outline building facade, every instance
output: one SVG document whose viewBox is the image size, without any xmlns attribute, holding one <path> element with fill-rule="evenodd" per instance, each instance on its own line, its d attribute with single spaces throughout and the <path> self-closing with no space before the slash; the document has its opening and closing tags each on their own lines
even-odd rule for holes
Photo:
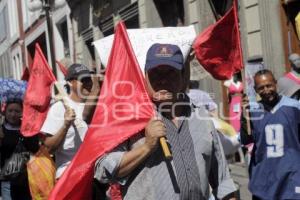
<svg viewBox="0 0 300 200">
<path fill-rule="evenodd" d="M 223 16 L 232 4 L 232 0 L 126 0 L 89 0 L 85 1 L 75 0 L 66 0 L 71 10 L 71 18 L 73 30 L 74 48 L 74 55 L 73 60 L 76 62 L 81 62 L 93 67 L 100 67 L 100 61 L 91 42 L 106 36 L 112 34 L 114 25 L 122 18 L 128 28 L 140 28 L 170 26 L 194 25 L 197 33 L 199 33 L 212 24 L 220 17 Z M 281 77 L 288 69 L 287 54 L 284 37 L 281 12 L 283 0 L 238 0 L 239 8 L 239 16 L 241 37 L 244 62 L 245 66 L 249 62 L 254 62 L 263 63 L 265 67 L 272 70 L 276 77 Z M 217 102 L 225 102 L 227 101 L 227 91 L 224 87 L 222 82 L 215 80 L 194 60 L 191 64 L 191 78 L 200 82 L 200 88 L 210 93 Z M 224 110 L 225 114 L 227 107 L 225 103 Z"/>
<path fill-rule="evenodd" d="M 1 64 L 0 71 L 1 77 L 12 77 L 18 79 L 20 79 L 24 69 L 32 65 L 34 55 L 35 45 L 38 42 L 50 66 L 52 66 L 56 63 L 51 63 L 51 52 L 49 46 L 49 30 L 48 32 L 45 16 L 45 12 L 42 8 L 35 11 L 29 9 L 33 0 L 4 0 L 0 2 L 0 24 L 1 28 L 0 35 L 0 60 Z M 51 9 L 51 17 L 53 24 L 53 40 L 55 57 L 57 61 L 66 60 L 70 60 L 72 63 L 73 47 L 73 35 L 70 17 L 70 10 L 67 3 L 64 3 L 62 6 L 56 8 L 54 3 Z M 64 77 L 58 69 L 58 79 L 62 79 Z"/>
<path fill-rule="evenodd" d="M 101 1 L 95 0 L 88 0 L 84 1 L 76 0 L 67 0 L 68 3 L 71 10 L 71 18 L 73 30 L 74 46 L 74 52 L 73 58 L 75 62 L 83 63 L 90 67 L 95 68 L 100 67 L 101 64 L 94 47 L 93 48 L 92 42 L 108 35 L 113 34 L 114 30 L 114 25 L 121 19 L 123 20 L 128 28 L 140 28 L 138 1 L 134 0 L 121 0 L 123 1 L 114 0 L 110 1 L 106 0 Z"/>
<path fill-rule="evenodd" d="M 49 31 L 47 28 L 47 24 L 45 15 L 45 11 L 41 9 L 34 11 L 29 10 L 31 0 L 18 0 L 19 4 L 22 9 L 23 34 L 24 48 L 24 54 L 25 56 L 24 63 L 27 67 L 31 65 L 34 57 L 35 44 L 38 42 L 50 66 L 57 65 L 50 60 L 51 56 L 49 35 Z M 57 61 L 66 60 L 66 59 L 71 60 L 73 52 L 72 43 L 73 37 L 71 24 L 70 17 L 70 10 L 67 3 L 66 3 L 61 6 L 56 8 L 54 3 L 51 5 L 50 16 L 52 20 L 53 34 L 53 41 L 55 58 Z M 62 74 L 57 68 L 57 73 L 58 79 L 64 79 Z"/>
<path fill-rule="evenodd" d="M 66 59 L 72 62 L 84 63 L 92 68 L 101 68 L 101 63 L 92 42 L 113 33 L 114 27 L 119 20 L 123 20 L 128 28 L 140 28 L 170 26 L 194 25 L 197 33 L 199 33 L 212 24 L 230 8 L 233 0 L 104 0 L 66 0 L 65 6 L 58 8 L 53 8 L 51 14 L 53 23 L 55 54 L 56 60 Z M 244 63 L 253 62 L 263 63 L 265 67 L 272 70 L 277 78 L 290 69 L 287 58 L 289 53 L 294 52 L 300 53 L 299 37 L 296 35 L 294 18 L 300 10 L 300 2 L 293 0 L 238 0 L 239 8 L 239 19 Z M 33 12 L 28 9 L 29 5 L 33 0 L 0 0 L 0 75 L 20 78 L 23 68 L 31 65 L 34 52 L 34 45 L 38 41 L 47 58 L 50 58 L 49 35 L 46 24 L 44 11 L 37 11 Z M 191 78 L 200 82 L 200 88 L 210 93 L 217 102 L 225 102 L 227 98 L 227 90 L 223 87 L 223 83 L 212 78 L 196 61 L 191 61 Z M 52 67 L 51 59 L 47 59 Z"/>
<path fill-rule="evenodd" d="M 4 76 L 5 77 L 13 77 L 14 71 L 12 67 L 11 54 L 10 47 L 13 41 L 18 35 L 19 34 L 17 24 L 16 17 L 14 13 L 12 13 L 12 11 L 16 5 L 17 4 L 13 1 L 5 0 L 1 0 L 0 3 L 0 56 L 0 74 Z"/>
</svg>

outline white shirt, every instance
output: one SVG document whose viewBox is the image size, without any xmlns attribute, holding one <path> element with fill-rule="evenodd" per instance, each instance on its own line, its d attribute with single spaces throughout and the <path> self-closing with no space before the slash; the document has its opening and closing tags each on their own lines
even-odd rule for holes
<svg viewBox="0 0 300 200">
<path fill-rule="evenodd" d="M 86 123 L 82 118 L 83 109 L 85 104 L 81 103 L 75 102 L 69 98 L 66 98 L 67 105 L 75 110 L 76 116 L 74 123 L 68 130 L 64 140 L 58 148 L 55 153 L 56 165 L 57 169 L 56 174 L 56 178 L 59 178 L 62 174 L 71 161 L 78 150 L 84 138 L 87 131 L 88 127 Z M 51 135 L 55 135 L 58 131 L 64 124 L 64 117 L 65 109 L 62 102 L 58 101 L 51 106 L 48 112 L 47 117 L 41 129 L 42 133 Z"/>
</svg>

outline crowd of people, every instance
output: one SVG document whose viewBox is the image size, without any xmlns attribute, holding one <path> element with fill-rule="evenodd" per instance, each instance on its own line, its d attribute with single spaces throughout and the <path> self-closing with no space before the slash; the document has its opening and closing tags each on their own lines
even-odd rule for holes
<svg viewBox="0 0 300 200">
<path fill-rule="evenodd" d="M 223 199 L 238 199 L 237 188 L 231 177 L 227 162 L 228 157 L 239 151 L 240 162 L 243 156 L 241 149 L 253 143 L 249 168 L 250 183 L 249 187 L 254 199 L 300 199 L 300 136 L 299 132 L 300 106 L 299 100 L 300 88 L 300 55 L 292 54 L 289 58 L 293 70 L 277 81 L 272 72 L 266 69 L 258 71 L 254 76 L 255 90 L 260 98 L 256 106 L 250 106 L 247 97 L 243 93 L 243 83 L 235 77 L 225 84 L 229 89 L 230 101 L 230 113 L 232 117 L 228 124 L 217 116 L 218 106 L 206 92 L 198 90 L 199 86 L 192 80 L 189 85 L 186 80 L 187 72 L 184 57 L 179 47 L 171 44 L 153 44 L 148 51 L 146 58 L 145 71 L 145 81 L 147 91 L 158 114 L 150 120 L 144 129 L 109 152 L 99 157 L 94 167 L 93 192 L 93 199 L 120 199 L 129 200 L 186 199 L 190 200 Z M 20 131 L 23 104 L 21 99 L 10 99 L 5 104 L 0 134 L 1 168 L 3 168 L 14 152 L 20 142 L 32 157 L 43 145 L 53 156 L 56 167 L 55 180 L 59 180 L 67 167 L 71 162 L 83 141 L 96 107 L 97 98 L 101 88 L 101 80 L 97 77 L 83 64 L 73 64 L 69 67 L 65 77 L 66 83 L 65 87 L 67 95 L 63 100 L 59 99 L 53 101 L 39 135 L 32 137 L 23 137 Z M 3 200 L 18 199 L 32 199 L 26 171 L 16 178 L 1 177 L 1 194 Z M 172 159 L 166 159 L 159 144 L 161 137 L 166 138 L 172 154 Z"/>
</svg>

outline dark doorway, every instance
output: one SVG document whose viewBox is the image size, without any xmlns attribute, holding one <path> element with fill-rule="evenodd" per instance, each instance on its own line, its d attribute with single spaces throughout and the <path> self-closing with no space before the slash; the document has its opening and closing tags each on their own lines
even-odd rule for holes
<svg viewBox="0 0 300 200">
<path fill-rule="evenodd" d="M 185 17 L 184 11 L 183 0 L 153 0 L 158 11 L 158 12 L 163 24 L 163 26 L 170 26 L 175 27 L 179 25 L 184 24 L 184 15 Z"/>
<path fill-rule="evenodd" d="M 233 1 L 234 0 L 209 0 L 213 5 L 216 12 L 219 16 L 221 16 L 225 15 L 226 12 L 231 8 Z"/>
<path fill-rule="evenodd" d="M 32 42 L 28 45 L 27 44 L 27 48 L 28 64 L 30 66 L 32 65 L 35 51 L 35 44 L 38 43 L 44 55 L 48 62 L 47 51 L 47 47 L 45 33 L 43 33 Z"/>
</svg>

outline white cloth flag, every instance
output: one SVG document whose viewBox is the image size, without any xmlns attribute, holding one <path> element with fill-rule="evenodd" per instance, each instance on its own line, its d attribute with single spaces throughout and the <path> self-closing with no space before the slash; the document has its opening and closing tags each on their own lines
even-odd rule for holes
<svg viewBox="0 0 300 200">
<path fill-rule="evenodd" d="M 148 50 L 152 44 L 157 43 L 170 44 L 174 44 L 180 47 L 184 57 L 186 59 L 191 48 L 193 42 L 196 36 L 196 33 L 193 25 L 189 26 L 183 27 L 168 27 L 156 28 L 134 29 L 127 29 L 130 41 L 139 64 L 143 73 L 146 59 L 146 55 Z M 110 53 L 113 41 L 114 34 L 106 37 L 99 40 L 93 42 L 96 49 L 100 58 L 102 64 L 106 67 Z"/>
</svg>

